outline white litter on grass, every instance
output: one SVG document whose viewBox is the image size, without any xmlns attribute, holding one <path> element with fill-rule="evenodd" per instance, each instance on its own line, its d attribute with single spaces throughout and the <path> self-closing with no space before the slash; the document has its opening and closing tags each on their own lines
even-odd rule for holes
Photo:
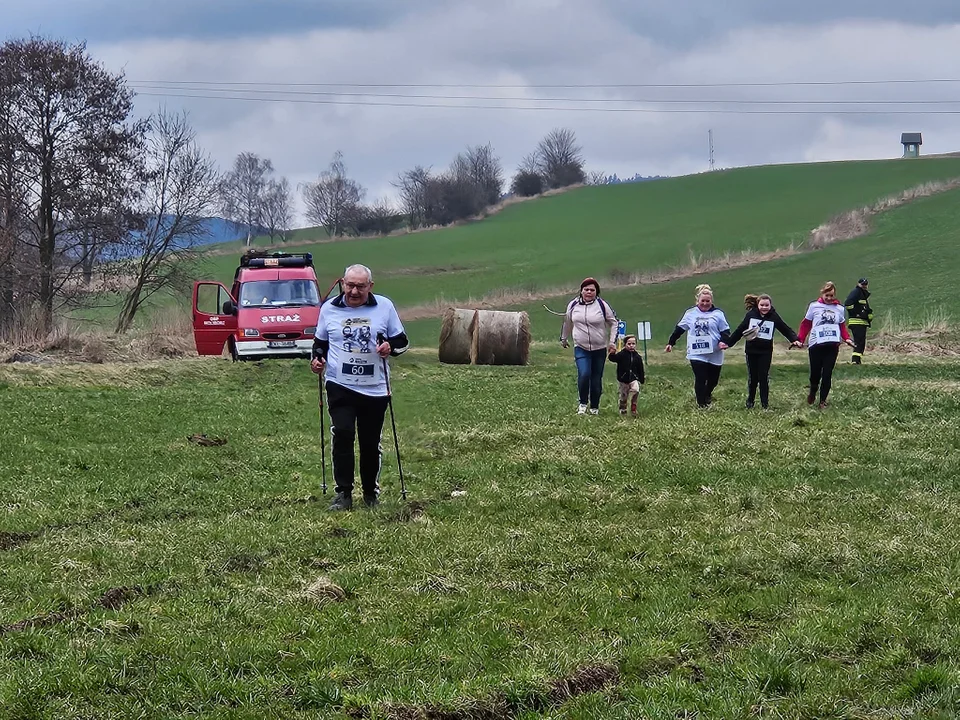
<svg viewBox="0 0 960 720">
<path fill-rule="evenodd" d="M 456 498 L 463 497 L 467 495 L 467 491 L 463 490 L 454 490 L 453 492 L 452 490 L 450 497 L 452 498 Z"/>
</svg>

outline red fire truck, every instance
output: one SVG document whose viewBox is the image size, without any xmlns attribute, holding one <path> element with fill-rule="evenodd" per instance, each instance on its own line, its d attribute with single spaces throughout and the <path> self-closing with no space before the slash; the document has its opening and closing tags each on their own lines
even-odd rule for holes
<svg viewBox="0 0 960 720">
<path fill-rule="evenodd" d="M 311 253 L 249 252 L 241 256 L 231 290 L 218 281 L 196 281 L 193 291 L 193 325 L 196 348 L 199 355 L 221 355 L 225 347 L 234 361 L 275 357 L 310 357 L 320 308 L 327 295 L 321 296 Z"/>
</svg>

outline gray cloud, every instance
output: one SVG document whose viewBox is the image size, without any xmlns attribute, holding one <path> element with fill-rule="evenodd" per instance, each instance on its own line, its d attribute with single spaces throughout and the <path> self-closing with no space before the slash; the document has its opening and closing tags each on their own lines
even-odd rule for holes
<svg viewBox="0 0 960 720">
<path fill-rule="evenodd" d="M 759 0 L 735 0 L 723 17 L 714 12 L 720 31 L 683 35 L 700 20 L 680 1 L 670 18 L 674 29 L 657 22 L 652 3 L 638 3 L 640 11 L 620 0 L 532 0 L 516 6 L 506 0 L 443 2 L 406 3 L 403 15 L 244 39 L 159 38 L 91 43 L 90 51 L 112 69 L 122 69 L 141 90 L 137 110 L 148 114 L 162 102 L 173 108 L 186 107 L 204 145 L 224 168 L 243 150 L 272 158 L 279 172 L 295 183 L 315 178 L 339 148 L 351 172 L 375 196 L 392 192 L 390 183 L 399 172 L 418 164 L 442 168 L 465 146 L 492 142 L 509 172 L 549 129 L 562 125 L 576 131 L 590 169 L 626 176 L 699 172 L 708 169 L 707 131 L 714 130 L 717 166 L 898 156 L 900 131 L 924 131 L 924 153 L 960 150 L 960 134 L 953 115 L 841 115 L 828 105 L 742 105 L 731 101 L 960 100 L 960 84 L 809 87 L 645 88 L 538 88 L 533 85 L 561 84 L 782 82 L 804 80 L 960 77 L 960 25 L 947 23 L 957 11 L 931 2 L 914 5 L 916 24 L 883 18 L 896 12 L 893 3 L 833 2 L 824 22 L 809 8 L 763 13 Z M 467 109 L 318 104 L 331 101 L 444 104 L 446 99 L 359 98 L 301 95 L 297 104 L 148 96 L 144 80 L 281 83 L 445 83 L 456 87 L 425 89 L 381 88 L 380 93 L 498 96 L 506 106 L 556 105 L 565 110 Z M 635 112 L 583 112 L 584 102 L 537 103 L 543 97 L 630 99 Z M 743 109 L 817 111 L 813 114 L 739 114 Z M 863 10 L 877 19 L 839 19 Z M 469 84 L 520 87 L 468 89 Z M 886 110 L 917 109 L 908 105 L 883 105 Z M 958 102 L 926 109 L 960 109 Z M 300 88 L 301 92 L 330 92 L 330 88 Z"/>
</svg>

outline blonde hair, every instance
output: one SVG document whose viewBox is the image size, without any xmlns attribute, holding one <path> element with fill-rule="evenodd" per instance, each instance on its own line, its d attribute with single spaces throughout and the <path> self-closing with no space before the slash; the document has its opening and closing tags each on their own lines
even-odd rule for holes
<svg viewBox="0 0 960 720">
<path fill-rule="evenodd" d="M 835 284 L 831 281 L 827 281 L 820 290 L 820 294 L 821 296 L 829 290 L 831 290 L 836 294 L 836 288 Z"/>
<path fill-rule="evenodd" d="M 760 294 L 748 294 L 744 296 L 744 304 L 746 309 L 749 310 L 758 307 L 759 301 L 765 299 L 769 301 L 772 307 L 772 299 L 767 293 L 762 293 Z"/>
<path fill-rule="evenodd" d="M 708 284 L 701 284 L 696 286 L 695 297 L 696 301 L 699 301 L 700 297 L 704 294 L 708 294 L 713 296 L 713 292 L 711 286 Z"/>
</svg>

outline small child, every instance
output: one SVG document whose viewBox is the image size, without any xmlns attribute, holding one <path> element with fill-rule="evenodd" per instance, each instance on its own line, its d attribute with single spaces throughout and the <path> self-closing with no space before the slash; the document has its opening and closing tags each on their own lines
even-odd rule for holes
<svg viewBox="0 0 960 720">
<path fill-rule="evenodd" d="M 619 410 L 621 415 L 626 415 L 628 399 L 630 406 L 632 416 L 637 416 L 637 398 L 639 394 L 640 387 L 645 381 L 644 365 L 641 357 L 636 350 L 637 342 L 636 337 L 628 334 L 624 339 L 624 350 L 608 354 L 608 359 L 617 365 L 617 378 L 619 385 Z"/>
</svg>

